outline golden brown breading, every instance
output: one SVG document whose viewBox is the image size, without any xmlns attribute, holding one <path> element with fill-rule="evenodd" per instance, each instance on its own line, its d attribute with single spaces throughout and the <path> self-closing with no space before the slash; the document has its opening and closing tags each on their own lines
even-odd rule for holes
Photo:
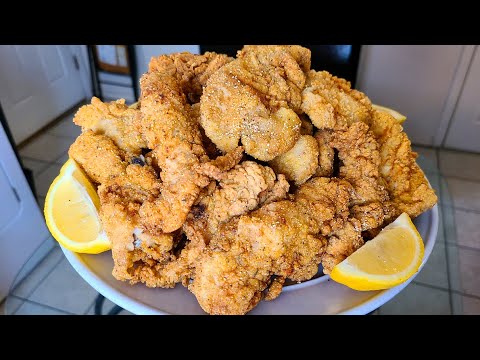
<svg viewBox="0 0 480 360">
<path fill-rule="evenodd" d="M 142 116 L 140 124 L 149 148 L 154 149 L 154 154 L 161 169 L 162 188 L 161 196 L 154 201 L 144 202 L 140 210 L 143 225 L 153 234 L 169 233 L 176 230 L 182 226 L 191 207 L 200 193 L 201 188 L 207 186 L 209 182 L 208 178 L 195 172 L 195 168 L 200 162 L 208 160 L 202 145 L 200 132 L 196 123 L 191 119 L 191 107 L 187 104 L 185 96 L 176 79 L 172 76 L 162 74 L 158 72 L 145 73 L 141 80 L 142 100 L 141 112 Z"/>
<path fill-rule="evenodd" d="M 163 74 L 172 76 L 176 78 L 182 90 L 186 95 L 188 100 L 192 103 L 198 103 L 198 102 L 209 77 L 224 65 L 232 61 L 234 59 L 222 54 L 217 54 L 213 52 L 207 52 L 202 55 L 193 54 L 186 52 L 163 55 L 156 57 L 152 57 L 149 64 L 149 72 L 159 72 Z"/>
<path fill-rule="evenodd" d="M 307 113 L 314 125 L 320 129 L 344 129 L 353 122 L 362 121 L 367 123 L 371 116 L 372 109 L 370 100 L 362 93 L 351 88 L 350 83 L 344 79 L 338 78 L 325 71 L 316 71 L 312 70 L 308 73 L 306 86 L 302 94 L 302 110 Z"/>
<path fill-rule="evenodd" d="M 411 149 L 411 143 L 402 127 L 390 114 L 378 111 L 374 111 L 371 120 L 371 130 L 377 138 L 379 146 L 381 161 L 380 172 L 385 181 L 387 187 L 390 194 L 390 198 L 398 212 L 393 216 L 392 220 L 403 212 L 406 212 L 410 217 L 414 218 L 435 205 L 438 199 L 434 191 L 429 185 L 427 180 L 423 172 L 415 161 L 416 157 L 415 153 Z"/>
<path fill-rule="evenodd" d="M 90 104 L 82 106 L 75 115 L 73 122 L 82 127 L 82 131 L 91 130 L 97 134 L 105 135 L 111 139 L 121 149 L 127 152 L 137 155 L 141 153 L 141 149 L 147 147 L 141 134 L 134 125 L 140 115 L 139 111 L 127 106 L 124 99 L 122 99 L 108 103 L 103 103 L 100 99 L 93 97 Z"/>
<path fill-rule="evenodd" d="M 193 280 L 188 289 L 193 292 L 202 308 L 210 314 L 244 314 L 252 309 L 262 298 L 262 293 L 270 284 L 273 276 L 300 281 L 308 280 L 317 273 L 319 263 L 326 247 L 326 241 L 321 232 L 332 232 L 334 228 L 341 230 L 348 214 L 349 191 L 351 187 L 346 181 L 334 179 L 315 178 L 300 186 L 294 202 L 286 200 L 270 203 L 250 213 L 232 219 L 227 223 L 222 225 L 214 235 L 209 246 L 199 259 L 192 275 Z M 282 282 L 276 282 L 268 298 L 272 299 L 280 294 Z"/>
<path fill-rule="evenodd" d="M 212 75 L 208 81 L 201 99 L 201 122 L 206 134 L 220 150 L 227 152 L 232 151 L 241 142 L 245 148 L 245 152 L 259 160 L 268 161 L 292 148 L 300 135 L 301 122 L 294 110 L 300 111 L 301 95 L 305 82 L 305 70 L 309 65 L 309 50 L 299 47 L 273 46 L 249 46 L 240 51 L 237 59 L 226 65 Z"/>
<path fill-rule="evenodd" d="M 314 127 L 312 123 L 306 114 L 300 114 L 299 117 L 301 121 L 301 127 L 300 131 L 301 135 L 308 135 L 313 136 L 314 134 Z"/>
<path fill-rule="evenodd" d="M 351 125 L 344 131 L 340 130 L 334 131 L 331 146 L 337 149 L 339 158 L 342 162 L 339 177 L 343 178 L 351 183 L 354 188 L 354 195 L 352 199 L 352 205 L 361 205 L 373 202 L 385 202 L 389 198 L 388 193 L 379 178 L 380 154 L 378 150 L 378 145 L 373 135 L 368 129 L 368 125 L 361 122 L 356 122 Z"/>
<path fill-rule="evenodd" d="M 241 161 L 243 156 L 243 147 L 239 146 L 231 152 L 224 155 L 219 156 L 214 160 L 204 163 L 197 165 L 196 168 L 197 173 L 205 175 L 216 180 L 220 180 L 223 173 L 231 169 Z"/>
<path fill-rule="evenodd" d="M 317 273 L 321 255 L 326 244 L 325 239 L 315 236 L 310 230 L 311 219 L 291 201 L 279 201 L 267 205 L 249 214 L 234 220 L 235 226 L 229 231 L 221 231 L 214 236 L 223 244 L 228 241 L 228 251 L 213 246 L 204 252 L 197 263 L 189 289 L 196 297 L 201 307 L 210 314 L 244 314 L 252 309 L 262 298 L 262 292 L 269 286 L 271 277 L 275 275 L 292 278 L 297 281 L 309 279 Z M 278 296 L 280 289 L 276 288 L 273 293 Z"/>
<path fill-rule="evenodd" d="M 331 144 L 332 138 L 332 131 L 328 130 L 318 130 L 315 134 L 315 139 L 317 140 L 319 152 L 319 158 L 318 163 L 319 165 L 316 171 L 315 175 L 319 177 L 328 177 L 332 176 L 333 172 L 334 154 L 334 150 Z"/>
<path fill-rule="evenodd" d="M 125 152 L 119 149 L 111 139 L 104 135 L 96 135 L 92 130 L 88 130 L 81 134 L 69 148 L 69 156 L 77 162 L 87 174 L 90 179 L 97 183 L 104 183 L 113 177 L 120 176 L 125 173 L 125 170 L 128 164 L 125 160 L 127 156 Z"/>
<path fill-rule="evenodd" d="M 288 180 L 294 181 L 295 185 L 300 185 L 304 183 L 313 175 L 314 175 L 318 167 L 319 153 L 317 140 L 309 135 L 302 135 L 292 149 L 270 161 L 269 165 L 278 173 L 284 174 Z"/>
<path fill-rule="evenodd" d="M 288 183 L 280 176 L 278 180 L 274 172 L 271 168 L 263 166 L 251 161 L 245 161 L 238 165 L 233 169 L 227 172 L 223 172 L 219 178 L 219 185 L 211 194 L 206 194 L 200 202 L 192 208 L 191 212 L 188 216 L 184 229 L 188 237 L 193 236 L 201 236 L 204 240 L 204 242 L 208 244 L 211 238 L 218 230 L 220 224 L 226 222 L 232 218 L 246 213 L 267 202 L 277 201 L 286 197 L 289 187 Z"/>
<path fill-rule="evenodd" d="M 323 272 L 328 275 L 335 266 L 362 246 L 364 242 L 361 233 L 361 225 L 359 220 L 352 218 L 350 218 L 341 229 L 334 232 L 334 234 L 328 238 L 328 244 L 325 252 L 322 257 Z"/>
</svg>

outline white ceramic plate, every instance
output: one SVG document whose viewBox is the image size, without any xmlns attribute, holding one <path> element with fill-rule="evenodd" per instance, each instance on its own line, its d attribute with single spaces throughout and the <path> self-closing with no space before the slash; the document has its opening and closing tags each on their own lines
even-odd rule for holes
<svg viewBox="0 0 480 360">
<path fill-rule="evenodd" d="M 83 279 L 104 296 L 121 307 L 135 314 L 205 314 L 198 304 L 194 295 L 181 285 L 177 285 L 174 289 L 156 289 L 148 288 L 142 284 L 130 285 L 124 282 L 118 281 L 111 275 L 113 262 L 110 251 L 98 255 L 78 254 L 62 248 L 63 252 L 70 263 Z M 391 299 L 410 283 L 414 277 L 402 284 L 388 290 L 364 292 L 356 291 L 330 280 L 329 276 L 322 277 L 299 284 L 286 287 L 278 298 L 270 302 L 263 301 L 248 314 L 366 314 L 376 309 Z M 420 270 L 424 265 L 431 253 L 436 239 L 439 219 L 437 205 L 435 207 L 416 218 L 414 222 L 425 243 L 425 254 Z"/>
</svg>

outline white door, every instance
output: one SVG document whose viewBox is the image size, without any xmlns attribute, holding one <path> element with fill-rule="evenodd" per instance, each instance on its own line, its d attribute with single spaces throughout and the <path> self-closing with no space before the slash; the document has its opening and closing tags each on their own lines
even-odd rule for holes
<svg viewBox="0 0 480 360">
<path fill-rule="evenodd" d="M 21 268 L 38 247 L 50 236 L 44 221 L 43 216 L 37 204 L 11 146 L 0 123 L 0 242 L 0 302 L 5 298 L 14 280 Z"/>
<path fill-rule="evenodd" d="M 478 46 L 476 46 L 474 56 L 468 73 L 465 79 L 464 85 L 456 106 L 456 108 L 451 120 L 444 145 L 449 148 L 453 148 L 467 151 L 480 152 L 480 51 Z"/>
<path fill-rule="evenodd" d="M 80 73 L 83 62 L 72 51 L 72 47 L 68 45 L 1 45 L 0 50 L 0 101 L 16 144 L 24 140 L 46 125 L 52 120 L 86 97 L 86 94 Z"/>
</svg>

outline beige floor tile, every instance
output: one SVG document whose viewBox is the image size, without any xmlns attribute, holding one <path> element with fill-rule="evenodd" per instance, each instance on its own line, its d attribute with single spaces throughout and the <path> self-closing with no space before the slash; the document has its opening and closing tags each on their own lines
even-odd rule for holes
<svg viewBox="0 0 480 360">
<path fill-rule="evenodd" d="M 480 154 L 476 154 L 464 152 L 456 151 L 445 150 L 441 149 L 440 152 L 440 169 L 442 174 L 446 176 L 455 176 L 473 180 L 480 181 Z"/>
<path fill-rule="evenodd" d="M 418 153 L 419 157 L 417 158 L 417 162 L 424 172 L 434 173 L 438 172 L 437 162 L 437 158 L 436 149 L 419 146 L 412 146 L 412 150 Z"/>
<path fill-rule="evenodd" d="M 22 299 L 11 296 L 9 296 L 0 306 L 0 315 L 13 315 L 24 302 Z"/>
<path fill-rule="evenodd" d="M 12 287 L 16 286 L 18 282 L 22 281 L 26 277 L 51 253 L 56 245 L 56 241 L 52 238 L 50 234 L 48 234 L 47 237 L 34 252 L 22 267 L 16 278 L 14 283 Z"/>
<path fill-rule="evenodd" d="M 448 290 L 449 285 L 448 282 L 448 276 L 446 256 L 445 245 L 437 240 L 428 260 L 425 265 L 420 272 L 413 281 L 434 286 L 440 287 Z"/>
<path fill-rule="evenodd" d="M 476 182 L 468 181 L 452 178 L 446 177 L 447 181 L 448 187 L 454 206 L 462 208 L 480 211 L 480 183 Z"/>
<path fill-rule="evenodd" d="M 73 117 L 67 117 L 52 128 L 46 132 L 52 135 L 72 138 L 76 138 L 81 132 L 81 127 L 80 127 L 76 125 L 72 122 Z"/>
<path fill-rule="evenodd" d="M 63 253 L 61 251 L 59 247 L 55 247 L 53 251 L 44 258 L 39 264 L 18 286 L 14 287 L 12 292 L 13 294 L 22 298 L 27 298 L 54 267 L 60 262 L 63 257 Z"/>
<path fill-rule="evenodd" d="M 447 291 L 440 290 L 427 287 L 413 283 L 411 283 L 394 298 L 380 308 L 381 315 L 448 315 L 451 313 L 449 295 Z"/>
<path fill-rule="evenodd" d="M 77 314 L 84 314 L 92 303 L 97 294 L 95 290 L 79 276 L 65 258 L 49 275 L 30 296 L 29 299 L 36 302 L 48 305 L 61 310 Z"/>
<path fill-rule="evenodd" d="M 476 213 L 463 211 L 461 210 L 455 209 L 454 213 L 455 217 L 456 238 L 455 239 L 457 244 L 461 245 L 466 246 L 480 250 L 480 214 Z"/>
<path fill-rule="evenodd" d="M 472 295 L 480 297 L 480 251 L 471 250 L 460 248 L 458 248 L 458 257 L 460 277 L 461 286 L 461 290 L 463 293 Z"/>
<path fill-rule="evenodd" d="M 38 304 L 37 304 L 30 302 L 25 302 L 17 311 L 14 315 L 68 315 L 67 313 L 45 306 Z"/>
<path fill-rule="evenodd" d="M 37 191 L 37 195 L 45 197 L 52 182 L 57 177 L 59 173 L 61 168 L 61 164 L 52 164 L 45 170 L 39 175 L 35 177 L 35 183 Z"/>
<path fill-rule="evenodd" d="M 66 152 L 73 141 L 71 138 L 60 137 L 47 134 L 43 134 L 22 148 L 19 152 L 21 156 L 25 156 L 30 158 L 35 159 L 52 162 Z"/>
<path fill-rule="evenodd" d="M 33 171 L 34 176 L 38 175 L 40 172 L 47 168 L 50 164 L 51 163 L 39 160 L 23 158 L 21 160 L 24 166 L 24 167 L 28 168 Z"/>
</svg>

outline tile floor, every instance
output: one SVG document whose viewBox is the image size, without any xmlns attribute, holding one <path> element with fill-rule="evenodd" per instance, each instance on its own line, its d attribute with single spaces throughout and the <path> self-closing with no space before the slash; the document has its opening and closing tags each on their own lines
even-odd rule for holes
<svg viewBox="0 0 480 360">
<path fill-rule="evenodd" d="M 396 314 L 480 314 L 480 232 L 480 160 L 480 155 L 448 150 L 422 147 L 414 147 L 420 155 L 419 162 L 440 198 L 441 221 L 436 244 L 427 264 L 410 285 L 397 296 L 374 313 L 379 315 Z M 58 246 L 55 246 L 40 264 L 14 290 L 9 302 L 9 313 L 20 314 L 50 314 L 54 315 L 75 314 L 93 314 L 94 304 L 97 294 L 73 269 L 65 259 Z M 72 123 L 73 112 L 60 121 L 54 126 L 19 150 L 22 160 L 34 173 L 39 205 L 42 209 L 46 193 L 51 182 L 68 156 L 67 151 L 69 146 L 80 132 L 79 128 Z M 63 287 L 66 282 L 73 291 L 60 297 L 56 289 Z M 106 299 L 104 306 L 105 313 L 115 305 Z M 0 312 L 2 314 L 5 304 L 0 304 Z M 119 314 L 130 314 L 124 310 Z"/>
</svg>

